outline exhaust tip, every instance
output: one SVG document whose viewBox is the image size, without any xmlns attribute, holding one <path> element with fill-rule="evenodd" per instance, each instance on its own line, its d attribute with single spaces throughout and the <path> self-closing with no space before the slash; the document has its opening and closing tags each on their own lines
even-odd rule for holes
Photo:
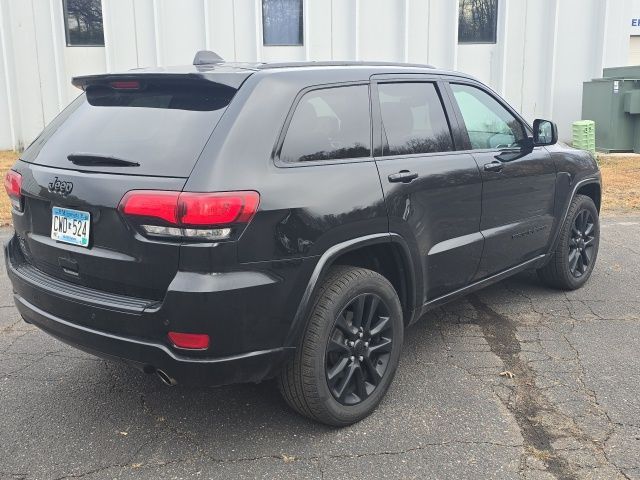
<svg viewBox="0 0 640 480">
<path fill-rule="evenodd" d="M 156 374 L 165 385 L 170 386 L 174 386 L 178 383 L 177 382 L 174 378 L 170 377 L 167 373 L 159 369 L 156 369 Z"/>
</svg>

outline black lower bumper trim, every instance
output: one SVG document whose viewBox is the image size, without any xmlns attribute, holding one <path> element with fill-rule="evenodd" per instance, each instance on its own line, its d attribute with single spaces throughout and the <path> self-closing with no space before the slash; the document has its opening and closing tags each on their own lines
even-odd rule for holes
<svg viewBox="0 0 640 480">
<path fill-rule="evenodd" d="M 199 357 L 195 358 L 178 354 L 165 345 L 154 343 L 139 339 L 124 337 L 78 325 L 56 317 L 42 310 L 15 293 L 14 297 L 17 308 L 25 320 L 62 341 L 96 356 L 123 361 L 141 370 L 156 369 L 161 370 L 181 384 L 208 386 L 216 386 L 235 383 L 250 382 L 257 382 L 273 376 L 294 349 L 285 347 L 269 350 L 255 351 L 227 357 L 217 358 Z"/>
</svg>

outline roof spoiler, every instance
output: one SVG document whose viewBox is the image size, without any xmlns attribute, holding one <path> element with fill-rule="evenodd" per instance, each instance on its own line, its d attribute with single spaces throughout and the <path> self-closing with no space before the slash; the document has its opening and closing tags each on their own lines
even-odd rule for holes
<svg viewBox="0 0 640 480">
<path fill-rule="evenodd" d="M 139 82 L 144 85 L 150 82 L 204 82 L 223 85 L 236 89 L 238 89 L 248 75 L 239 75 L 236 73 L 220 73 L 213 75 L 209 75 L 202 73 L 178 73 L 142 72 L 144 71 L 115 74 L 106 74 L 79 76 L 72 79 L 72 84 L 81 90 L 85 90 L 92 85 L 119 89 L 119 85 L 111 85 L 114 83 L 125 82 Z"/>
<path fill-rule="evenodd" d="M 224 59 L 216 53 L 212 51 L 206 50 L 201 50 L 196 53 L 193 62 L 194 66 L 202 65 L 206 65 L 224 62 Z"/>
</svg>

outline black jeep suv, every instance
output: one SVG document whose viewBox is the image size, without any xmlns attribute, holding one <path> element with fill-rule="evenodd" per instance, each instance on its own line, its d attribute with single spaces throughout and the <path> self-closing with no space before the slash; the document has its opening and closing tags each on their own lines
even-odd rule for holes
<svg viewBox="0 0 640 480">
<path fill-rule="evenodd" d="M 405 328 L 431 308 L 526 269 L 537 269 L 543 282 L 555 288 L 575 289 L 587 282 L 596 261 L 599 237 L 600 173 L 592 155 L 557 144 L 557 129 L 550 121 L 536 120 L 532 127 L 489 88 L 466 75 L 410 64 L 352 63 L 234 64 L 200 58 L 193 66 L 78 77 L 72 82 L 84 91 L 30 144 L 4 181 L 12 202 L 15 234 L 5 247 L 6 264 L 22 318 L 61 340 L 96 355 L 125 361 L 172 384 L 218 385 L 275 378 L 286 401 L 298 412 L 329 425 L 348 425 L 373 412 L 387 390 L 397 369 Z"/>
</svg>

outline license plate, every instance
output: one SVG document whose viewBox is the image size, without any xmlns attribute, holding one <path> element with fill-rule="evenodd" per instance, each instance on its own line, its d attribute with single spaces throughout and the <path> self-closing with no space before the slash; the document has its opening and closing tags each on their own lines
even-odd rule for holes
<svg viewBox="0 0 640 480">
<path fill-rule="evenodd" d="M 84 247 L 88 247 L 90 224 L 90 214 L 87 212 L 57 207 L 53 207 L 52 212 L 52 219 L 51 238 L 55 240 Z"/>
</svg>

